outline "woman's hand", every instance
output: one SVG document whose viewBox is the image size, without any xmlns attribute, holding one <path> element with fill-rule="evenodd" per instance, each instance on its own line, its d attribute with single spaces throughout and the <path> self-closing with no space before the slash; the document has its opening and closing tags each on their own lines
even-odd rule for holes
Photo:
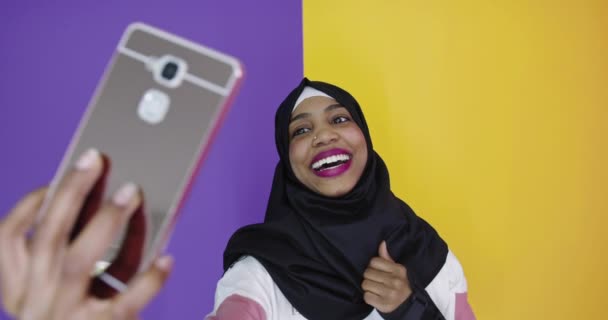
<svg viewBox="0 0 608 320">
<path fill-rule="evenodd" d="M 37 217 L 47 192 L 45 188 L 24 196 L 0 223 L 0 286 L 3 307 L 11 315 L 22 320 L 53 319 L 133 319 L 152 298 L 158 293 L 171 269 L 172 261 L 170 257 L 162 257 L 148 270 L 130 282 L 127 290 L 108 300 L 98 299 L 88 294 L 92 271 L 116 237 L 120 226 L 124 225 L 141 202 L 141 197 L 135 184 L 126 184 L 113 195 L 112 201 L 103 204 L 91 220 L 77 237 L 69 242 L 70 232 L 87 196 L 102 172 L 102 162 L 100 154 L 95 150 L 85 152 L 59 185 L 55 193 L 45 206 L 43 217 Z M 35 224 L 35 232 L 28 237 L 28 232 Z"/>
<path fill-rule="evenodd" d="M 389 313 L 393 311 L 403 303 L 411 294 L 411 288 L 407 276 L 407 271 L 404 266 L 394 261 L 389 254 L 384 240 L 379 247 L 379 256 L 372 258 L 368 267 L 364 273 L 364 280 L 361 285 L 364 291 L 364 301 L 375 308 L 379 311 L 385 313 Z"/>
</svg>

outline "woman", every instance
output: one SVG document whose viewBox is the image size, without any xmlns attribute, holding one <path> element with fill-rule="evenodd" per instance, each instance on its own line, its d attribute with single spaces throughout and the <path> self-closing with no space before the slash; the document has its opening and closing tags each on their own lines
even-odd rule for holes
<svg viewBox="0 0 608 320">
<path fill-rule="evenodd" d="M 264 223 L 243 228 L 233 235 L 225 251 L 224 260 L 225 273 L 217 287 L 215 309 L 208 319 L 473 319 L 466 300 L 466 281 L 459 263 L 431 226 L 416 216 L 410 208 L 391 193 L 387 170 L 381 159 L 374 151 L 365 120 L 356 100 L 342 89 L 325 83 L 304 79 L 281 104 L 275 119 L 275 135 L 280 161 L 277 167 Z M 135 186 L 127 185 L 114 196 L 113 201 L 100 210 L 79 237 L 69 246 L 65 245 L 68 231 L 87 193 L 78 190 L 90 190 L 103 168 L 97 152 L 90 152 L 82 157 L 62 185 L 32 241 L 31 250 L 26 246 L 25 233 L 34 218 L 44 192 L 36 192 L 23 199 L 0 226 L 0 278 L 5 309 L 22 319 L 125 319 L 134 317 L 160 288 L 171 267 L 171 259 L 163 256 L 148 271 L 131 283 L 127 291 L 110 300 L 97 300 L 87 296 L 88 272 L 114 237 L 116 224 L 125 222 L 141 201 Z"/>
<path fill-rule="evenodd" d="M 280 160 L 276 169 L 272 189 L 264 223 L 243 228 L 232 237 L 225 252 L 224 266 L 227 271 L 218 284 L 215 309 L 210 319 L 220 319 L 238 309 L 246 308 L 256 315 L 246 319 L 410 319 L 454 319 L 456 313 L 464 315 L 458 319 L 472 319 L 472 313 L 466 302 L 466 281 L 459 263 L 433 228 L 420 218 L 403 202 L 391 193 L 387 169 L 382 160 L 374 151 L 367 125 L 359 105 L 349 93 L 333 85 L 304 79 L 281 104 L 275 117 L 275 138 Z"/>
</svg>

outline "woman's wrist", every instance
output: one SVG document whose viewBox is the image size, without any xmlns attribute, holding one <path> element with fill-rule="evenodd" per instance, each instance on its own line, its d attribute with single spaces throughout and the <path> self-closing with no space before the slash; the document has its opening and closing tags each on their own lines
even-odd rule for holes
<svg viewBox="0 0 608 320">
<path fill-rule="evenodd" d="M 378 310 L 383 319 L 388 320 L 419 319 L 420 316 L 416 317 L 417 313 L 423 314 L 415 309 L 420 309 L 420 308 L 417 296 L 413 291 L 406 300 L 394 310 L 390 312 L 386 313 L 382 312 Z M 423 303 L 421 309 L 423 313 L 425 307 Z"/>
<path fill-rule="evenodd" d="M 444 319 L 443 315 L 438 310 L 426 292 L 422 292 L 415 289 L 403 303 L 390 313 L 385 313 L 378 311 L 382 318 L 386 320 L 437 320 Z"/>
</svg>

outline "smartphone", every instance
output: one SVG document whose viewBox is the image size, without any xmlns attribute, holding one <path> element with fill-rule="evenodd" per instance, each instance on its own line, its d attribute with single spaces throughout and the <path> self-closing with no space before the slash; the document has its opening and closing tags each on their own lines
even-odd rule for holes
<svg viewBox="0 0 608 320">
<path fill-rule="evenodd" d="M 102 202 L 107 200 L 125 182 L 134 182 L 141 188 L 145 200 L 143 207 L 138 210 L 97 268 L 96 285 L 99 296 L 110 296 L 117 291 L 124 290 L 128 281 L 140 271 L 147 268 L 165 246 L 184 197 L 243 78 L 243 67 L 236 58 L 143 23 L 133 23 L 127 27 L 62 160 L 51 186 L 47 201 L 54 195 L 53 191 L 79 155 L 93 147 L 104 156 L 104 174 L 88 197 L 71 236 L 76 236 Z"/>
</svg>

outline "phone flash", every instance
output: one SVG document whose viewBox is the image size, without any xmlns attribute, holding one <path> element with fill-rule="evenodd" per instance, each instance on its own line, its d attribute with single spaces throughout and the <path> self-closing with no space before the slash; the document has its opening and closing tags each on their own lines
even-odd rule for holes
<svg viewBox="0 0 608 320">
<path fill-rule="evenodd" d="M 169 109 L 170 104 L 170 100 L 169 96 L 165 93 L 156 89 L 148 89 L 145 93 L 140 100 L 138 108 L 138 114 L 140 118 L 144 121 L 150 124 L 157 124 L 163 121 Z"/>
</svg>

